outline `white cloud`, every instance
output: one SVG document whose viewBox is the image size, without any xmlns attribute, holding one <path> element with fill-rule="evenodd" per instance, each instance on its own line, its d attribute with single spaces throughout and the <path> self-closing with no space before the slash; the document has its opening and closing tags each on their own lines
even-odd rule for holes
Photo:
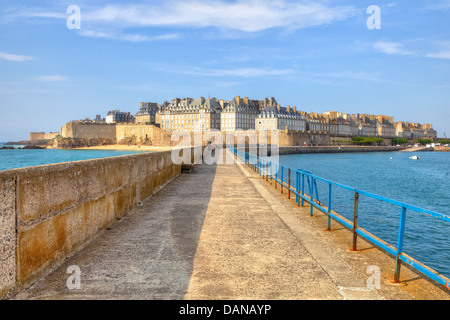
<svg viewBox="0 0 450 320">
<path fill-rule="evenodd" d="M 88 23 L 96 25 L 106 25 L 114 28 L 143 27 L 205 28 L 211 27 L 223 30 L 230 30 L 250 33 L 275 28 L 283 28 L 292 30 L 328 24 L 344 20 L 355 14 L 357 10 L 350 6 L 341 6 L 331 7 L 321 3 L 325 1 L 291 0 L 238 0 L 234 1 L 218 0 L 168 0 L 150 4 L 112 4 L 101 7 L 94 7 L 90 4 L 81 10 L 81 18 L 84 27 Z M 35 9 L 22 12 L 15 16 L 42 18 L 67 19 L 67 15 L 60 12 L 52 12 Z"/>
<path fill-rule="evenodd" d="M 380 79 L 381 73 L 379 72 L 367 73 L 369 72 L 337 72 L 333 73 L 312 73 L 311 75 L 315 77 L 331 78 L 346 79 L 356 80 L 367 81 L 380 81 Z"/>
<path fill-rule="evenodd" d="M 111 39 L 127 41 L 132 42 L 145 42 L 154 41 L 167 40 L 171 40 L 175 39 L 179 37 L 179 35 L 175 33 L 158 35 L 154 36 L 150 36 L 138 34 L 125 34 L 109 32 L 104 32 L 89 30 L 85 30 L 80 30 L 80 35 L 88 37 L 99 38 Z"/>
<path fill-rule="evenodd" d="M 438 51 L 426 54 L 426 57 L 438 59 L 450 59 L 450 41 L 444 41 L 439 43 L 440 50 Z"/>
<path fill-rule="evenodd" d="M 440 59 L 450 59 L 450 50 L 448 51 L 444 51 L 433 53 L 427 54 L 426 57 Z"/>
<path fill-rule="evenodd" d="M 450 0 L 432 0 L 427 4 L 426 9 L 433 10 L 446 10 L 450 9 Z"/>
<path fill-rule="evenodd" d="M 280 69 L 258 68 L 253 68 L 249 67 L 245 68 L 223 69 L 207 68 L 192 68 L 176 67 L 172 65 L 150 64 L 149 65 L 151 68 L 157 71 L 196 76 L 219 77 L 230 77 L 251 78 L 267 76 L 282 76 L 294 74 L 294 70 L 290 69 Z"/>
<path fill-rule="evenodd" d="M 375 49 L 386 54 L 391 55 L 414 55 L 414 53 L 405 49 L 404 48 L 403 44 L 399 43 L 391 42 L 378 42 L 373 45 Z"/>
<path fill-rule="evenodd" d="M 344 6 L 331 8 L 317 2 L 304 1 L 268 0 L 241 0 L 230 2 L 219 0 L 193 0 L 189 1 L 171 0 L 160 6 L 152 5 L 109 5 L 88 13 L 84 16 L 86 20 L 119 24 L 125 26 L 151 26 L 174 27 L 186 27 L 199 28 L 212 27 L 250 32 L 255 32 L 278 27 L 294 29 L 326 24 L 345 19 L 355 12 L 351 7 Z"/>
<path fill-rule="evenodd" d="M 20 62 L 31 60 L 33 60 L 33 57 L 28 56 L 24 55 L 8 54 L 9 53 L 0 52 L 0 59 L 4 59 L 9 61 Z"/>
<path fill-rule="evenodd" d="M 195 75 L 206 76 L 210 76 L 214 77 L 216 76 L 223 77 L 230 76 L 234 77 L 251 78 L 265 76 L 280 76 L 292 74 L 293 72 L 292 70 L 284 69 L 271 69 L 249 68 L 227 69 L 202 69 L 198 68 L 196 69 L 180 71 L 180 73 Z"/>
<path fill-rule="evenodd" d="M 38 80 L 44 82 L 63 82 L 68 80 L 68 77 L 63 76 L 59 75 L 51 75 L 47 76 L 41 76 L 37 77 Z"/>
</svg>

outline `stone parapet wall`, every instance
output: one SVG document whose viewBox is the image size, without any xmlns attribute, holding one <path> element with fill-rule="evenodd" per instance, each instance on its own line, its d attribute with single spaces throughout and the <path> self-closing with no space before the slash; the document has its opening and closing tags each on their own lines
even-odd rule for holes
<svg viewBox="0 0 450 320">
<path fill-rule="evenodd" d="M 87 242 L 155 192 L 181 172 L 181 165 L 172 163 L 171 151 L 165 151 L 57 164 L 10 170 L 0 172 L 0 297 L 7 298 L 21 289 L 29 286 L 75 251 L 84 246 Z"/>
</svg>

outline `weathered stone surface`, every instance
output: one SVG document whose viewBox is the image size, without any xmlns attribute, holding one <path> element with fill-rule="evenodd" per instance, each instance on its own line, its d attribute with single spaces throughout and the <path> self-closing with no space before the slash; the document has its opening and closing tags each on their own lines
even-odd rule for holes
<svg viewBox="0 0 450 320">
<path fill-rule="evenodd" d="M 0 296 L 9 290 L 26 287 L 117 220 L 139 205 L 141 201 L 148 197 L 181 172 L 181 165 L 174 165 L 171 160 L 171 151 L 166 151 L 73 162 L 3 171 L 0 175 Z"/>
<path fill-rule="evenodd" d="M 16 266 L 15 248 L 16 234 L 15 227 L 16 223 L 15 208 L 15 200 L 16 186 L 15 175 L 6 173 L 0 173 L 0 296 L 13 287 L 15 282 Z"/>
</svg>

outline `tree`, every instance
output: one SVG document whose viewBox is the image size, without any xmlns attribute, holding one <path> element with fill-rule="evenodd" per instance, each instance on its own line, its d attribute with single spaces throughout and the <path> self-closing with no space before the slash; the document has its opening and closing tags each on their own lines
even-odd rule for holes
<svg viewBox="0 0 450 320">
<path fill-rule="evenodd" d="M 370 137 L 364 137 L 356 136 L 352 138 L 352 143 L 358 145 L 369 145 L 380 144 L 384 141 L 382 138 Z"/>
<path fill-rule="evenodd" d="M 416 142 L 421 145 L 423 145 L 432 144 L 433 142 L 433 140 L 431 139 L 417 139 Z"/>
<path fill-rule="evenodd" d="M 391 140 L 391 144 L 394 145 L 405 145 L 409 144 L 409 141 L 407 139 L 403 138 L 395 138 Z"/>
</svg>

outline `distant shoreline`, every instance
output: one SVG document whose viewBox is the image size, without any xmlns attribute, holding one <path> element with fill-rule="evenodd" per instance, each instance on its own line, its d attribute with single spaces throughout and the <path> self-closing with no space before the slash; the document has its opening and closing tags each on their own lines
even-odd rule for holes
<svg viewBox="0 0 450 320">
<path fill-rule="evenodd" d="M 384 146 L 280 146 L 281 154 L 286 154 L 317 153 L 335 153 L 358 152 L 378 152 L 401 151 L 411 151 L 404 147 Z M 176 147 L 172 146 L 164 146 L 132 145 L 123 145 L 116 144 L 112 145 L 107 145 L 84 147 L 69 148 L 65 150 L 95 150 L 130 151 L 147 151 L 152 152 L 165 151 L 169 151 Z M 427 152 L 450 152 L 450 147 L 434 147 L 433 150 L 427 150 Z M 64 150 L 64 148 L 53 148 L 49 146 L 40 146 L 49 149 L 57 149 Z M 17 147 L 18 144 L 14 143 Z M 9 145 L 8 143 L 3 145 Z"/>
<path fill-rule="evenodd" d="M 125 145 L 103 145 L 101 146 L 81 147 L 69 149 L 70 150 L 109 150 L 130 151 L 150 151 L 154 152 L 161 151 L 169 151 L 173 149 L 173 147 L 167 146 L 168 147 L 162 146 L 147 146 L 141 145 L 143 146 L 129 145 L 131 146 Z"/>
</svg>

